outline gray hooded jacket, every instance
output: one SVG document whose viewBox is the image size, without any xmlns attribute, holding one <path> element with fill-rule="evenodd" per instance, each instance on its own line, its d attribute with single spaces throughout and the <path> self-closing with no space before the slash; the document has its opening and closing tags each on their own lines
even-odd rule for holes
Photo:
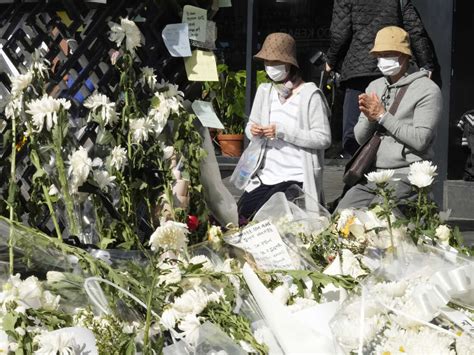
<svg viewBox="0 0 474 355">
<path fill-rule="evenodd" d="M 388 111 L 401 87 L 409 85 L 408 89 L 399 106 L 394 116 L 387 112 L 380 123 L 387 131 L 382 138 L 377 154 L 376 169 L 396 169 L 408 167 L 413 162 L 423 160 L 431 160 L 433 156 L 433 144 L 436 134 L 436 127 L 441 118 L 442 104 L 442 97 L 439 87 L 429 78 L 427 72 L 419 71 L 411 73 L 409 71 L 394 84 L 390 84 L 385 77 L 372 81 L 367 88 L 366 93 L 374 93 L 385 102 L 386 111 Z M 379 124 L 370 122 L 362 113 L 354 130 L 356 138 L 360 145 L 367 141 L 373 134 Z"/>
</svg>

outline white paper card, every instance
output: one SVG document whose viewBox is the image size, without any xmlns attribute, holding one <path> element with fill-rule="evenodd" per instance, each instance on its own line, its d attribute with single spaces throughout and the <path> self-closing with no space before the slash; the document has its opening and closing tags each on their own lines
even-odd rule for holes
<svg viewBox="0 0 474 355">
<path fill-rule="evenodd" d="M 185 5 L 183 9 L 183 16 L 182 23 L 188 23 L 189 27 L 189 38 L 201 42 L 205 42 L 206 38 L 207 26 L 207 10 L 203 9 L 193 6 L 189 5 Z"/>
<path fill-rule="evenodd" d="M 191 57 L 191 49 L 189 40 L 188 27 L 188 23 L 180 23 L 178 24 L 169 24 L 162 30 L 162 35 L 165 45 L 169 52 L 173 57 Z"/>
<path fill-rule="evenodd" d="M 461 312 L 457 310 L 453 309 L 449 307 L 444 307 L 442 308 L 441 309 L 441 313 L 453 322 L 458 326 L 465 331 L 471 333 L 469 334 L 474 334 L 474 323 L 468 316 Z"/>
<path fill-rule="evenodd" d="M 218 4 L 220 8 L 228 7 L 232 7 L 232 3 L 231 0 L 219 0 L 219 3 Z"/>
<path fill-rule="evenodd" d="M 225 238 L 226 242 L 234 246 L 242 249 L 252 255 L 259 269 L 265 271 L 269 271 L 277 269 L 296 269 L 285 245 L 277 229 L 270 221 L 266 220 L 248 227 L 241 232 Z"/>
<path fill-rule="evenodd" d="M 196 100 L 192 103 L 192 108 L 194 112 L 204 127 L 207 127 L 220 129 L 224 129 L 223 125 L 215 113 L 213 108 L 212 103 L 204 101 Z"/>
</svg>

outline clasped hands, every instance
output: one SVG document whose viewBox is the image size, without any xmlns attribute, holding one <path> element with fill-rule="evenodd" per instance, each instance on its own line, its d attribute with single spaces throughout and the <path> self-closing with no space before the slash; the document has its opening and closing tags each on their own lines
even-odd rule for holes
<svg viewBox="0 0 474 355">
<path fill-rule="evenodd" d="M 359 108 L 361 112 L 365 115 L 370 122 L 377 122 L 386 112 L 384 107 L 381 101 L 375 93 L 365 94 L 366 93 L 359 95 L 358 101 L 359 103 Z"/>
<path fill-rule="evenodd" d="M 276 126 L 275 124 L 271 124 L 267 126 L 263 126 L 256 124 L 252 124 L 250 128 L 250 132 L 251 132 L 253 136 L 257 136 L 264 137 L 272 139 L 276 137 Z"/>
</svg>

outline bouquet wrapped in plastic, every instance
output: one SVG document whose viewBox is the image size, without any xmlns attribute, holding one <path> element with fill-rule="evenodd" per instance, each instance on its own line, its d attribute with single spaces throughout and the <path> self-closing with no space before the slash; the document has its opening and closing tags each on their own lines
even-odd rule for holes
<svg viewBox="0 0 474 355">
<path fill-rule="evenodd" d="M 349 298 L 331 322 L 331 327 L 336 338 L 346 353 L 356 352 L 361 353 L 424 353 L 451 354 L 454 348 L 458 354 L 467 354 L 473 352 L 473 308 L 472 295 L 474 291 L 474 283 L 472 279 L 474 272 L 474 263 L 470 260 L 462 258 L 445 257 L 445 254 L 423 253 L 406 253 L 388 263 L 383 263 L 383 266 L 366 279 L 362 285 L 360 294 Z"/>
</svg>

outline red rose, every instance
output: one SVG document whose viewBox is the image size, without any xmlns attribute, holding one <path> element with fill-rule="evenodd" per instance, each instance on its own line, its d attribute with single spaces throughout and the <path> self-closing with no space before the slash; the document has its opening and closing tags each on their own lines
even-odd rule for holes
<svg viewBox="0 0 474 355">
<path fill-rule="evenodd" d="M 187 225 L 188 229 L 192 232 L 196 230 L 198 230 L 197 229 L 199 225 L 199 220 L 197 216 L 192 215 L 188 215 L 187 220 Z"/>
</svg>

